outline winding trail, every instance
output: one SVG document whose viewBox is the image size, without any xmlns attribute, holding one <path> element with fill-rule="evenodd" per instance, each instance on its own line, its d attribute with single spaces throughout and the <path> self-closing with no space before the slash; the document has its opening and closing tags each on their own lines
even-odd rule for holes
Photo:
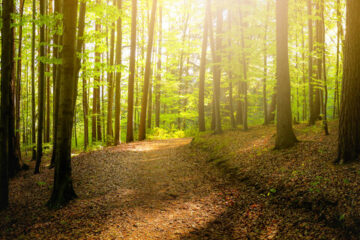
<svg viewBox="0 0 360 240">
<path fill-rule="evenodd" d="M 204 153 L 190 146 L 191 139 L 174 139 L 161 141 L 148 141 L 122 145 L 88 153 L 81 154 L 73 159 L 74 186 L 79 198 L 71 203 L 66 207 L 58 211 L 49 211 L 43 206 L 51 192 L 52 172 L 43 167 L 41 175 L 34 176 L 29 172 L 25 173 L 10 184 L 11 196 L 14 200 L 10 208 L 5 214 L 8 218 L 0 217 L 0 238 L 11 239 L 17 238 L 30 239 L 178 239 L 187 238 L 198 229 L 205 228 L 208 223 L 215 220 L 218 216 L 226 210 L 229 199 L 225 197 L 227 185 L 217 170 L 209 167 L 206 163 L 206 157 Z M 14 196 L 22 192 L 23 196 Z"/>
</svg>

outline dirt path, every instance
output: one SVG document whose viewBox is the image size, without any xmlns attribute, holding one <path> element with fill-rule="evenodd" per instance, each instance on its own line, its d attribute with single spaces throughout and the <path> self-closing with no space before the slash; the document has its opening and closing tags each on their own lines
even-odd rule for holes
<svg viewBox="0 0 360 240">
<path fill-rule="evenodd" d="M 172 140 L 135 143 L 107 149 L 77 156 L 73 161 L 73 172 L 75 188 L 79 198 L 60 211 L 48 211 L 44 206 L 51 192 L 52 176 L 52 171 L 42 168 L 42 174 L 35 176 L 30 172 L 26 172 L 11 182 L 11 208 L 0 216 L 0 239 L 161 239 L 170 239 L 193 238 L 191 232 L 196 233 L 198 229 L 206 228 L 207 224 L 216 220 L 232 203 L 233 189 L 227 185 L 216 170 L 207 166 L 204 153 L 188 146 L 192 139 L 175 139 Z"/>
</svg>

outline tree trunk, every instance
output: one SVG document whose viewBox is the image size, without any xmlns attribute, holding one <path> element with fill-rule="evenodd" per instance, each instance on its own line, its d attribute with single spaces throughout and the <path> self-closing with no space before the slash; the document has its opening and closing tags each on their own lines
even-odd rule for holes
<svg viewBox="0 0 360 240">
<path fill-rule="evenodd" d="M 312 57 L 313 51 L 313 31 L 312 8 L 313 8 L 312 4 L 312 0 L 308 0 L 308 17 L 309 45 L 309 64 L 308 68 L 309 74 L 309 110 L 310 114 L 309 125 L 314 125 L 317 117 L 315 116 L 314 101 L 314 88 L 313 90 L 314 85 L 313 80 L 313 55 Z"/>
<path fill-rule="evenodd" d="M 229 59 L 229 64 L 228 68 L 229 68 L 228 72 L 229 84 L 229 102 L 230 120 L 231 126 L 234 130 L 236 128 L 236 124 L 234 115 L 233 98 L 233 82 L 232 65 L 231 67 L 232 59 L 232 40 L 231 36 L 232 32 L 232 26 L 231 24 L 232 20 L 231 9 L 229 9 L 228 24 L 229 29 L 228 29 L 230 34 L 229 35 L 228 44 L 229 50 L 228 61 Z"/>
<path fill-rule="evenodd" d="M 212 24 L 211 9 L 209 12 L 210 15 L 209 20 L 209 33 L 210 43 L 212 54 L 213 64 L 214 62 L 213 71 L 213 120 L 214 134 L 218 134 L 222 133 L 220 106 L 221 70 L 220 64 L 221 62 L 221 56 L 220 52 L 221 48 L 222 36 L 221 38 L 222 30 L 223 12 L 221 8 L 218 8 L 217 11 L 216 37 L 214 41 L 213 25 Z"/>
<path fill-rule="evenodd" d="M 38 121 L 38 126 L 37 145 L 37 149 L 36 164 L 34 172 L 35 174 L 39 173 L 39 170 L 41 162 L 42 154 L 43 154 L 42 150 L 43 137 L 42 132 L 43 134 L 44 118 L 44 101 L 45 73 L 45 64 L 43 59 L 39 63 L 40 67 L 39 68 L 39 77 L 38 90 L 39 88 L 38 105 L 39 112 Z M 46 56 L 44 43 L 45 45 L 45 24 L 43 24 L 40 28 L 40 57 L 44 59 Z M 45 16 L 45 0 L 40 0 L 40 14 L 41 16 Z"/>
<path fill-rule="evenodd" d="M 117 31 L 116 52 L 116 58 L 115 63 L 118 67 L 116 71 L 116 75 L 115 96 L 115 130 L 114 145 L 120 144 L 121 140 L 121 120 L 120 116 L 121 112 L 121 85 L 120 87 L 121 79 L 121 69 L 120 67 L 122 63 L 122 19 L 120 16 L 117 21 Z M 117 5 L 119 11 L 123 10 L 122 9 L 122 0 L 118 0 Z"/>
<path fill-rule="evenodd" d="M 141 141 L 146 139 L 146 114 L 148 101 L 149 85 L 150 78 L 151 72 L 151 66 L 152 52 L 154 33 L 155 21 L 157 6 L 157 0 L 153 0 L 153 2 L 151 14 L 151 18 L 149 28 L 149 37 L 147 51 L 145 73 L 143 91 L 141 109 L 141 113 L 139 131 L 139 140 Z"/>
<path fill-rule="evenodd" d="M 204 24 L 203 38 L 202 45 L 202 49 L 200 66 L 199 87 L 199 131 L 202 132 L 206 130 L 205 117 L 205 108 L 204 104 L 205 96 L 205 89 L 206 67 L 206 59 L 208 44 L 208 34 L 209 28 L 210 0 L 207 0 L 206 5 L 206 10 Z"/>
<path fill-rule="evenodd" d="M 14 28 L 10 25 L 14 24 L 11 17 L 15 10 L 14 1 L 4 1 L 2 7 L 2 25 L 1 34 L 2 38 L 1 65 L 1 108 L 0 135 L 0 174 L 0 209 L 5 209 L 8 205 L 8 173 L 9 163 L 14 159 L 10 159 L 9 146 L 9 140 L 11 135 L 11 131 L 9 128 L 11 120 L 11 111 L 13 100 L 12 92 L 13 92 L 12 86 L 14 67 L 13 58 L 14 60 L 14 51 L 13 47 L 14 41 Z"/>
<path fill-rule="evenodd" d="M 337 6 L 336 4 L 337 12 L 337 45 L 336 50 L 337 48 L 336 55 L 336 69 L 335 84 L 335 88 L 333 112 L 333 117 L 334 119 L 339 116 L 340 104 L 339 78 L 340 72 L 340 52 L 341 52 L 340 48 L 342 37 L 342 16 L 340 8 L 341 8 L 340 0 L 337 0 Z"/>
<path fill-rule="evenodd" d="M 161 86 L 162 58 L 162 7 L 160 4 L 159 11 L 159 33 L 158 52 L 157 72 L 155 90 L 155 125 L 158 129 L 160 126 L 160 107 L 161 101 L 160 103 L 161 93 Z"/>
<path fill-rule="evenodd" d="M 263 89 L 263 99 L 264 117 L 264 123 L 265 125 L 269 124 L 268 114 L 267 101 L 267 71 L 268 73 L 267 60 L 268 56 L 267 51 L 267 38 L 268 26 L 269 18 L 270 6 L 270 2 L 271 1 L 267 0 L 267 11 L 265 27 L 264 32 L 264 70 Z"/>
<path fill-rule="evenodd" d="M 53 64 L 53 90 L 54 94 L 53 113 L 53 148 L 51 162 L 49 168 L 53 168 L 55 165 L 55 158 L 57 146 L 57 133 L 59 101 L 60 89 L 61 67 L 57 64 Z M 54 43 L 55 45 L 53 49 L 54 56 L 56 59 L 60 59 L 61 52 L 61 48 L 58 46 L 62 44 L 62 36 L 55 34 L 54 37 Z M 62 14 L 62 8 L 63 6 L 62 1 L 64 0 L 55 0 L 55 7 L 54 11 L 56 15 Z M 58 27 L 61 23 L 58 19 L 57 23 Z"/>
<path fill-rule="evenodd" d="M 290 147 L 294 145 L 297 141 L 294 133 L 292 127 L 292 118 L 290 96 L 291 96 L 290 81 L 289 69 L 288 50 L 288 0 L 277 0 L 276 5 L 276 41 L 277 51 L 276 49 L 277 57 L 277 125 L 277 131 L 275 147 L 277 149 L 282 149 Z"/>
<path fill-rule="evenodd" d="M 32 26 L 32 39 L 31 54 L 32 58 L 31 65 L 31 70 L 32 74 L 31 85 L 32 87 L 31 92 L 32 100 L 31 98 L 32 106 L 32 121 L 31 119 L 32 127 L 32 155 L 32 161 L 36 161 L 36 127 L 35 120 L 36 122 L 35 107 L 36 109 L 35 102 L 35 42 L 36 26 L 35 22 L 36 14 L 36 1 L 33 1 L 33 7 L 32 12 L 33 10 L 32 21 L 33 21 Z"/>
<path fill-rule="evenodd" d="M 15 93 L 16 99 L 15 104 L 16 108 L 15 113 L 16 111 L 16 123 L 15 150 L 15 154 L 17 158 L 18 163 L 15 163 L 15 171 L 19 170 L 20 166 L 20 162 L 22 162 L 20 146 L 20 142 L 21 136 L 20 137 L 21 121 L 20 115 L 21 101 L 21 85 L 22 57 L 22 52 L 23 30 L 23 24 L 19 24 L 19 37 L 18 54 L 17 67 L 16 88 L 16 95 Z M 20 3 L 20 19 L 23 19 L 24 5 L 25 0 L 21 0 Z M 25 135 L 25 132 L 23 132 L 23 135 Z"/>
<path fill-rule="evenodd" d="M 76 197 L 73 187 L 71 172 L 71 139 L 74 115 L 73 98 L 75 89 L 75 80 L 74 76 L 75 72 L 76 52 L 75 46 L 76 38 L 76 24 L 75 24 L 77 16 L 77 0 L 63 0 L 63 4 L 67 7 L 67 11 L 64 11 L 63 20 L 63 44 L 61 73 L 60 92 L 59 116 L 57 141 L 59 150 L 56 151 L 55 164 L 54 185 L 52 194 L 48 204 L 49 208 L 60 208 Z"/>
<path fill-rule="evenodd" d="M 84 149 L 86 150 L 89 144 L 89 140 L 88 123 L 88 104 L 87 97 L 88 99 L 87 92 L 87 86 L 86 88 L 87 83 L 86 76 L 86 72 L 85 74 L 86 69 L 84 69 L 83 72 L 82 76 L 83 84 L 83 106 L 84 124 Z M 81 4 L 83 3 L 82 1 Z"/>
<path fill-rule="evenodd" d="M 347 12 L 346 17 L 346 31 L 344 53 L 344 70 L 343 85 L 341 101 L 341 106 L 339 128 L 339 137 L 338 158 L 337 160 L 339 163 L 357 160 L 360 154 L 360 113 L 358 104 L 360 101 L 360 53 L 360 36 L 358 31 L 360 27 L 360 1 L 354 0 L 347 0 L 346 5 Z"/>
<path fill-rule="evenodd" d="M 112 69 L 113 65 L 114 65 L 115 37 L 115 22 L 114 24 L 113 22 L 112 27 L 110 42 L 110 65 L 111 71 L 108 71 L 108 76 L 107 74 L 108 82 L 108 96 L 107 117 L 107 135 L 106 140 L 107 138 L 107 144 L 110 145 L 113 141 L 113 133 L 112 112 L 113 102 L 114 88 L 114 84 L 113 79 L 114 73 Z M 116 6 L 116 0 L 114 0 L 112 5 Z"/>
<path fill-rule="evenodd" d="M 134 102 L 134 87 L 135 71 L 136 49 L 136 33 L 137 5 L 137 0 L 132 0 L 132 12 L 131 33 L 131 39 L 130 60 L 130 66 L 129 70 L 130 72 L 128 86 L 128 106 L 127 127 L 127 133 L 126 142 L 130 142 L 134 141 L 133 128 L 133 124 Z"/>
<path fill-rule="evenodd" d="M 243 74 L 243 85 L 242 83 L 243 89 L 244 102 L 243 105 L 243 127 L 245 131 L 248 130 L 248 88 L 247 67 L 247 59 L 245 51 L 246 51 L 245 44 L 245 36 L 244 29 L 245 27 L 243 21 L 243 17 L 241 11 L 240 11 L 241 39 L 242 56 Z"/>
</svg>

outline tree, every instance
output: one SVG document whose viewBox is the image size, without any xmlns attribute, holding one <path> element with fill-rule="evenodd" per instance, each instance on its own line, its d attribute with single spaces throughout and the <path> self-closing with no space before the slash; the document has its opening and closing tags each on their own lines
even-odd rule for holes
<svg viewBox="0 0 360 240">
<path fill-rule="evenodd" d="M 313 72 L 313 30 L 312 9 L 313 7 L 312 0 L 308 0 L 308 27 L 309 35 L 308 40 L 309 38 L 309 64 L 308 68 L 309 74 L 309 108 L 310 116 L 309 123 L 310 125 L 314 125 L 317 118 L 316 116 L 314 102 L 314 93 Z"/>
<path fill-rule="evenodd" d="M 122 17 L 119 17 L 117 21 L 117 31 L 116 52 L 116 58 L 115 63 L 118 67 L 116 71 L 115 96 L 115 131 L 114 144 L 117 145 L 120 141 L 121 143 L 121 134 L 120 123 L 121 119 L 120 116 L 121 108 L 120 110 L 121 104 L 120 106 L 121 94 L 121 85 L 120 87 L 121 79 L 121 73 L 122 53 Z M 117 5 L 118 10 L 121 12 L 122 8 L 122 0 L 118 0 Z"/>
<path fill-rule="evenodd" d="M 145 140 L 146 136 L 146 114 L 148 101 L 149 85 L 150 78 L 151 74 L 151 67 L 152 51 L 154 39 L 154 32 L 155 22 L 157 7 L 157 0 L 153 0 L 153 2 L 151 14 L 151 18 L 149 26 L 149 34 L 147 51 L 146 62 L 145 74 L 144 81 L 143 91 L 141 107 L 141 113 L 139 131 L 139 139 L 140 141 Z"/>
<path fill-rule="evenodd" d="M 264 123 L 265 125 L 269 124 L 269 119 L 267 103 L 267 86 L 268 64 L 267 59 L 268 61 L 268 46 L 267 48 L 268 42 L 267 44 L 268 38 L 268 32 L 269 18 L 270 6 L 270 2 L 271 1 L 267 0 L 267 12 L 265 25 L 264 30 L 264 69 L 263 88 L 263 98 L 264 118 Z"/>
<path fill-rule="evenodd" d="M 292 127 L 292 118 L 290 96 L 290 76 L 289 71 L 288 48 L 288 0 L 277 0 L 276 5 L 276 46 L 277 66 L 276 70 L 277 76 L 277 131 L 275 147 L 277 149 L 281 149 L 293 146 L 297 141 L 294 133 Z"/>
<path fill-rule="evenodd" d="M 44 104 L 45 78 L 45 64 L 44 59 L 46 55 L 45 54 L 45 25 L 43 22 L 40 28 L 40 56 L 41 60 L 40 61 L 39 74 L 38 91 L 39 89 L 38 102 L 38 107 L 39 111 L 38 120 L 38 128 L 37 143 L 37 147 L 36 164 L 34 172 L 35 174 L 39 173 L 40 163 L 41 165 L 41 160 L 43 152 L 42 145 L 43 141 L 43 137 L 42 132 L 43 134 L 44 118 Z M 42 18 L 45 18 L 45 0 L 40 0 L 40 14 Z"/>
<path fill-rule="evenodd" d="M 158 49 L 158 53 L 157 72 L 156 78 L 155 93 L 155 125 L 158 129 L 160 126 L 160 110 L 161 86 L 161 81 L 162 61 L 162 13 L 162 7 L 160 4 L 159 11 L 159 30 Z"/>
<path fill-rule="evenodd" d="M 57 63 L 53 64 L 53 90 L 54 94 L 53 107 L 53 148 L 51 162 L 49 168 L 53 168 L 55 165 L 55 158 L 57 147 L 57 131 L 59 107 L 60 83 L 61 73 L 60 66 L 59 68 Z M 58 28 L 54 35 L 54 45 L 55 45 L 53 50 L 54 58 L 59 61 L 61 53 L 61 48 L 58 46 L 62 44 L 62 36 L 60 36 L 60 31 Z M 54 14 L 58 16 L 58 15 L 62 14 L 62 8 L 63 6 L 62 1 L 64 0 L 56 0 L 54 1 L 55 5 Z M 56 22 L 58 26 L 61 25 L 60 19 L 56 21 Z"/>
<path fill-rule="evenodd" d="M 136 33 L 137 5 L 137 0 L 132 0 L 132 11 L 131 32 L 131 39 L 130 60 L 130 67 L 129 71 L 130 71 L 129 77 L 128 88 L 128 106 L 127 127 L 127 133 L 126 142 L 130 142 L 134 141 L 133 130 L 134 98 L 134 87 L 135 71 L 136 49 Z"/>
<path fill-rule="evenodd" d="M 339 128 L 339 136 L 338 155 L 337 162 L 340 163 L 357 160 L 360 154 L 360 113 L 358 104 L 360 101 L 360 48 L 359 41 L 360 43 L 360 36 L 358 32 L 360 25 L 360 2 L 356 0 L 346 0 L 346 7 L 347 11 L 346 16 L 346 31 L 344 53 L 344 67 L 343 85 L 341 101 L 341 106 Z"/>
<path fill-rule="evenodd" d="M 36 161 L 36 128 L 35 123 L 36 119 L 35 114 L 35 67 L 35 42 L 36 26 L 35 22 L 36 14 L 36 1 L 33 1 L 33 6 L 32 13 L 33 11 L 32 18 L 32 34 L 31 55 L 31 60 L 32 58 L 31 67 L 31 89 L 32 115 L 32 122 L 31 120 L 32 125 L 31 130 L 32 128 L 32 161 Z M 54 126 L 55 128 L 55 123 Z"/>
<path fill-rule="evenodd" d="M 240 10 L 241 39 L 242 56 L 243 76 L 243 84 L 242 82 L 243 90 L 243 95 L 244 99 L 243 106 L 243 112 L 242 116 L 243 120 L 243 127 L 245 131 L 248 130 L 248 81 L 248 69 L 247 64 L 248 66 L 247 60 L 245 44 L 245 35 L 244 31 L 245 27 L 243 20 L 243 15 L 241 11 Z"/>
<path fill-rule="evenodd" d="M 71 172 L 71 139 L 74 115 L 73 98 L 75 89 L 75 80 L 74 76 L 75 72 L 76 50 L 75 46 L 76 40 L 76 24 L 75 24 L 77 17 L 77 0 L 63 0 L 63 4 L 67 7 L 67 11 L 64 11 L 63 18 L 63 44 L 62 57 L 60 89 L 60 95 L 58 131 L 57 139 L 58 147 L 58 151 L 56 151 L 55 164 L 54 185 L 51 197 L 48 203 L 49 208 L 58 208 L 64 205 L 76 197 L 73 187 Z"/>
<path fill-rule="evenodd" d="M 14 1 L 4 1 L 2 7 L 2 21 L 1 38 L 2 42 L 1 61 L 1 108 L 0 137 L 0 209 L 5 209 L 8 205 L 8 183 L 9 163 L 14 160 L 10 158 L 11 154 L 9 152 L 9 141 L 11 134 L 9 127 L 12 121 L 10 112 L 13 104 L 13 89 L 12 87 L 14 67 L 14 48 L 12 47 L 14 43 L 14 28 L 11 26 L 13 23 L 11 16 L 15 12 Z"/>
<path fill-rule="evenodd" d="M 205 109 L 204 105 L 205 91 L 206 63 L 206 59 L 208 44 L 208 38 L 209 24 L 210 4 L 210 0 L 206 0 L 206 9 L 203 34 L 202 48 L 200 66 L 199 87 L 199 118 L 199 131 L 203 132 L 204 131 L 206 130 L 205 119 Z"/>
<path fill-rule="evenodd" d="M 211 18 L 210 16 L 210 37 L 212 48 L 213 61 L 214 63 L 213 70 L 214 74 L 213 78 L 213 83 L 214 105 L 214 119 L 215 127 L 214 131 L 216 135 L 222 133 L 221 118 L 220 107 L 221 73 L 221 68 L 220 64 L 221 62 L 221 58 L 222 38 L 221 36 L 222 32 L 223 14 L 223 10 L 219 7 L 217 10 L 216 39 L 214 44 L 212 29 Z"/>
<path fill-rule="evenodd" d="M 108 86 L 108 98 L 107 119 L 107 136 L 106 138 L 109 145 L 111 144 L 113 139 L 113 135 L 112 112 L 113 103 L 114 87 L 113 77 L 114 75 L 112 69 L 107 74 L 109 88 Z M 115 41 L 115 23 L 113 23 L 112 26 L 110 41 L 110 58 L 109 63 L 111 68 L 113 67 L 114 63 Z M 116 0 L 114 0 L 112 5 L 116 6 Z"/>
</svg>

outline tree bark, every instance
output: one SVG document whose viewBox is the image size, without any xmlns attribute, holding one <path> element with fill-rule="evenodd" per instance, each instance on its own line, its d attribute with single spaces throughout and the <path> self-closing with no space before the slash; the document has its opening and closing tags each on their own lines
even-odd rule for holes
<svg viewBox="0 0 360 240">
<path fill-rule="evenodd" d="M 113 79 L 114 73 L 112 69 L 114 62 L 115 41 L 115 23 L 113 23 L 112 26 L 110 41 L 110 61 L 109 59 L 111 71 L 110 69 L 107 74 L 108 82 L 108 96 L 107 117 L 107 143 L 108 145 L 112 144 L 113 140 L 113 122 L 112 124 L 113 113 L 112 109 L 113 105 L 114 85 Z M 116 6 L 116 0 L 113 0 L 113 5 Z"/>
<path fill-rule="evenodd" d="M 269 18 L 270 6 L 270 2 L 271 1 L 267 0 L 267 12 L 265 25 L 264 32 L 264 69 L 263 88 L 263 98 L 264 118 L 264 123 L 265 125 L 269 124 L 268 114 L 267 101 L 267 71 L 268 73 L 267 60 L 268 56 L 267 51 L 267 38 L 268 26 Z"/>
<path fill-rule="evenodd" d="M 116 52 L 116 58 L 115 63 L 117 66 L 116 74 L 115 93 L 115 130 L 114 145 L 120 144 L 121 140 L 121 120 L 120 116 L 121 112 L 121 85 L 120 87 L 121 81 L 121 75 L 122 53 L 122 19 L 120 16 L 117 21 L 117 31 Z M 121 12 L 122 10 L 122 0 L 118 0 L 117 5 L 118 10 Z"/>
<path fill-rule="evenodd" d="M 206 0 L 206 10 L 204 24 L 203 38 L 202 45 L 202 49 L 200 66 L 199 87 L 199 119 L 199 131 L 203 133 L 206 129 L 205 120 L 205 108 L 204 104 L 205 96 L 205 89 L 206 67 L 206 59 L 208 44 L 209 21 L 210 7 L 210 0 Z"/>
<path fill-rule="evenodd" d="M 152 53 L 154 34 L 155 21 L 157 8 L 157 0 L 153 0 L 151 15 L 151 18 L 149 26 L 149 37 L 147 51 L 145 73 L 143 91 L 141 109 L 141 113 L 139 131 L 139 140 L 141 141 L 146 139 L 146 119 L 148 99 L 149 88 L 149 84 L 151 72 L 151 65 Z"/>
<path fill-rule="evenodd" d="M 14 28 L 10 25 L 14 24 L 11 17 L 15 10 L 14 1 L 4 1 L 2 7 L 2 20 L 1 39 L 2 43 L 1 60 L 1 103 L 0 140 L 0 205 L 0 209 L 5 209 L 8 205 L 8 198 L 9 188 L 8 184 L 9 164 L 13 159 L 10 159 L 9 146 L 9 140 L 11 136 L 11 130 L 9 129 L 10 123 L 13 119 L 11 119 L 11 110 L 13 102 L 13 98 L 12 93 L 13 93 L 12 82 L 14 81 L 13 77 L 14 67 L 14 48 L 12 47 L 14 43 Z"/>
<path fill-rule="evenodd" d="M 276 5 L 276 36 L 277 72 L 276 70 L 277 78 L 277 131 L 275 147 L 277 149 L 282 149 L 290 147 L 294 145 L 297 141 L 294 133 L 292 127 L 292 118 L 290 96 L 291 96 L 290 79 L 289 69 L 288 50 L 288 0 L 277 0 Z"/>
<path fill-rule="evenodd" d="M 36 14 L 36 1 L 33 1 L 33 7 L 32 12 L 33 10 L 32 21 L 32 37 L 31 54 L 32 58 L 31 65 L 31 75 L 32 73 L 31 80 L 31 84 L 32 88 L 31 89 L 32 115 L 32 122 L 31 120 L 32 127 L 31 125 L 32 131 L 32 161 L 36 161 L 36 127 L 35 120 L 36 122 L 35 110 L 36 106 L 35 105 L 35 48 L 36 26 L 35 22 Z"/>
<path fill-rule="evenodd" d="M 60 84 L 61 72 L 59 64 L 55 63 L 57 64 L 53 64 L 53 90 L 54 94 L 53 107 L 53 148 L 51 162 L 49 168 L 53 168 L 55 165 L 55 158 L 57 147 L 57 130 L 59 102 L 60 88 Z M 55 45 L 53 49 L 54 56 L 58 61 L 60 58 L 61 52 L 61 48 L 58 46 L 62 45 L 62 36 L 60 36 L 60 35 L 59 28 L 54 36 L 54 43 Z M 62 14 L 63 0 L 55 0 L 55 7 L 54 11 L 56 15 Z M 58 20 L 56 25 L 60 26 L 61 24 L 62 23 Z"/>
<path fill-rule="evenodd" d="M 156 78 L 155 93 L 155 125 L 158 129 L 160 126 L 160 117 L 161 111 L 160 107 L 161 103 L 161 91 L 162 63 L 162 7 L 160 4 L 159 11 L 159 32 L 158 49 L 158 53 L 157 72 Z"/>
<path fill-rule="evenodd" d="M 343 85 L 341 101 L 341 106 L 339 128 L 339 136 L 338 157 L 337 162 L 340 163 L 353 161 L 359 159 L 360 151 L 360 112 L 358 103 L 360 102 L 360 44 L 359 46 L 360 36 L 358 31 L 360 27 L 360 1 L 354 0 L 346 0 L 346 7 L 347 11 L 346 16 L 346 31 L 344 53 L 344 68 Z"/>
<path fill-rule="evenodd" d="M 243 104 L 243 127 L 246 132 L 248 129 L 248 85 L 247 70 L 248 72 L 247 65 L 247 59 L 245 51 L 246 50 L 245 45 L 245 35 L 244 30 L 245 26 L 243 22 L 243 16 L 241 12 L 242 11 L 240 11 L 241 39 L 242 56 L 243 76 L 243 84 L 242 82 L 243 90 L 244 101 Z"/>
<path fill-rule="evenodd" d="M 132 12 L 131 33 L 131 39 L 130 60 L 130 66 L 129 70 L 130 72 L 128 86 L 128 106 L 127 127 L 127 133 L 126 142 L 130 142 L 134 141 L 133 128 L 134 103 L 134 87 L 135 71 L 136 49 L 136 33 L 137 5 L 137 0 L 132 0 Z"/>
<path fill-rule="evenodd" d="M 62 57 L 60 91 L 59 117 L 57 141 L 59 150 L 56 151 L 55 164 L 54 185 L 52 194 L 48 204 L 48 208 L 60 208 L 76 197 L 73 187 L 71 172 L 71 139 L 74 115 L 73 98 L 75 89 L 75 73 L 76 51 L 75 47 L 76 37 L 76 24 L 75 24 L 77 17 L 77 0 L 63 0 L 63 4 L 67 7 L 67 11 L 64 11 L 63 18 L 63 46 Z"/>
<path fill-rule="evenodd" d="M 44 120 L 44 103 L 45 73 L 45 66 L 44 59 L 39 62 L 40 67 L 39 68 L 39 79 L 38 88 L 39 90 L 38 103 L 39 114 L 38 119 L 38 124 L 37 147 L 36 164 L 35 168 L 34 173 L 37 174 L 39 173 L 40 163 L 41 165 L 41 160 L 43 152 L 42 145 L 43 141 L 43 137 L 42 132 L 43 134 Z M 44 43 L 45 45 L 45 25 L 43 22 L 43 24 L 40 28 L 40 57 L 43 59 L 46 57 L 45 48 Z M 45 0 L 40 0 L 40 15 L 45 18 Z"/>
</svg>

